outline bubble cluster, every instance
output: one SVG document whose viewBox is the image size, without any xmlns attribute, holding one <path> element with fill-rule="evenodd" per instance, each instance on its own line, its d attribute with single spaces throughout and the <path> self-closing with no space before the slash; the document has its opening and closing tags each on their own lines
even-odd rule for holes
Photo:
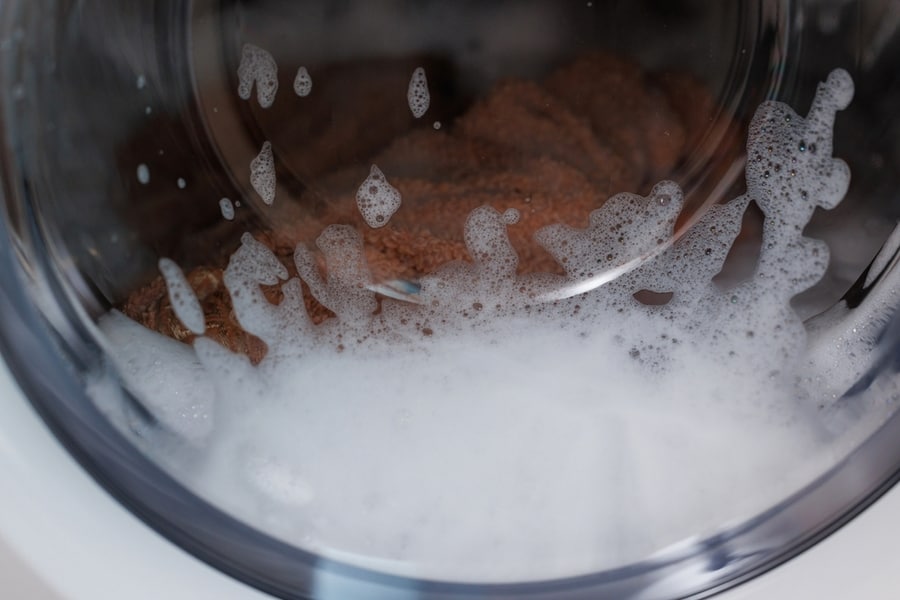
<svg viewBox="0 0 900 600">
<path fill-rule="evenodd" d="M 229 220 L 233 220 L 235 215 L 235 209 L 234 205 L 230 199 L 226 197 L 222 197 L 219 202 L 219 205 L 221 213 L 224 219 Z"/>
<path fill-rule="evenodd" d="M 243 46 L 241 58 L 237 73 L 239 82 L 238 87 L 239 97 L 245 100 L 250 99 L 254 83 L 256 87 L 258 104 L 263 108 L 270 108 L 274 102 L 278 88 L 277 65 L 271 54 L 265 50 L 254 45 L 248 43 Z"/>
<path fill-rule="evenodd" d="M 414 70 L 409 83 L 407 95 L 408 104 L 411 112 L 415 118 L 420 118 L 426 113 L 430 106 L 430 95 L 425 71 L 421 66 Z"/>
<path fill-rule="evenodd" d="M 274 202 L 276 190 L 276 177 L 272 147 L 270 141 L 265 141 L 263 144 L 259 153 L 250 163 L 250 182 L 252 187 L 261 198 L 265 204 L 270 205 Z"/>
<path fill-rule="evenodd" d="M 158 267 L 165 280 L 171 305 L 176 315 L 186 328 L 196 335 L 202 335 L 205 331 L 205 320 L 202 308 L 193 290 L 181 270 L 175 262 L 167 258 L 161 258 L 158 263 Z"/>
<path fill-rule="evenodd" d="M 362 321 L 376 309 L 375 295 L 363 285 L 372 279 L 364 256 L 362 235 L 352 227 L 344 225 L 331 225 L 326 228 L 316 241 L 316 246 L 321 252 L 328 267 L 327 276 L 323 278 L 319 270 L 318 264 L 310 252 L 302 245 L 296 248 L 294 258 L 298 273 L 309 288 L 315 299 L 335 313 L 341 320 L 351 323 Z"/>
<path fill-rule="evenodd" d="M 306 67 L 304 66 L 299 67 L 295 77 L 293 85 L 296 95 L 302 97 L 308 96 L 311 92 L 313 83 Z"/>
<path fill-rule="evenodd" d="M 165 429 L 189 444 L 200 445 L 212 434 L 215 423 L 213 413 L 214 409 L 215 389 L 206 369 L 199 361 L 193 348 L 177 341 L 146 329 L 117 311 L 104 316 L 100 324 L 107 340 L 115 349 L 113 359 L 120 373 L 129 383 L 129 390 Z M 156 450 L 166 452 L 169 448 L 161 447 Z"/>
<path fill-rule="evenodd" d="M 765 216 L 762 244 L 756 270 L 752 278 L 730 293 L 746 310 L 728 312 L 748 331 L 756 332 L 755 352 L 745 352 L 747 363 L 762 367 L 760 357 L 771 355 L 773 363 L 795 360 L 806 348 L 806 332 L 802 322 L 790 306 L 790 298 L 815 284 L 826 271 L 829 260 L 829 248 L 823 241 L 807 238 L 801 233 L 817 208 L 832 209 L 842 200 L 849 186 L 850 172 L 845 162 L 832 156 L 834 124 L 837 112 L 846 108 L 853 96 L 853 82 L 846 70 L 836 69 L 818 87 L 808 115 L 804 119 L 783 103 L 767 102 L 758 109 L 751 123 L 748 138 L 746 176 L 747 189 L 746 198 L 759 206 Z M 777 372 L 782 370 L 778 363 L 765 366 Z"/>
<path fill-rule="evenodd" d="M 287 269 L 269 249 L 246 232 L 240 247 L 232 256 L 223 277 L 231 295 L 234 313 L 242 327 L 247 331 L 265 340 L 273 357 L 278 355 L 282 347 L 302 355 L 304 347 L 303 340 L 309 327 L 309 322 L 305 309 L 299 280 L 295 278 L 288 281 L 280 287 L 284 298 L 278 306 L 269 303 L 259 285 L 275 285 L 289 278 Z M 226 356 L 229 352 L 222 349 Z"/>
<path fill-rule="evenodd" d="M 832 131 L 837 111 L 845 109 L 853 95 L 853 83 L 846 71 L 839 69 L 832 72 L 824 83 L 820 84 L 807 118 L 802 118 L 787 106 L 776 102 L 767 102 L 760 107 L 751 123 L 746 172 L 748 197 L 757 204 L 766 216 L 767 222 L 758 277 L 765 280 L 789 278 L 787 287 L 770 286 L 771 291 L 786 298 L 815 283 L 824 273 L 828 260 L 828 250 L 824 243 L 807 239 L 798 231 L 785 226 L 790 223 L 806 225 L 816 208 L 831 209 L 843 198 L 849 185 L 850 176 L 849 169 L 844 161 L 832 157 Z M 796 245 L 798 252 L 787 252 Z"/>
<path fill-rule="evenodd" d="M 399 208 L 401 204 L 401 196 L 398 190 L 389 183 L 383 173 L 376 165 L 372 165 L 368 176 L 357 190 L 356 196 L 357 206 L 367 225 L 373 228 L 379 228 L 385 226 L 393 215 Z"/>
<path fill-rule="evenodd" d="M 554 256 L 574 282 L 593 278 L 609 270 L 626 266 L 630 263 L 646 261 L 664 249 L 664 244 L 671 239 L 675 222 L 682 205 L 682 192 L 676 183 L 667 181 L 657 184 L 649 196 L 643 197 L 628 193 L 617 194 L 611 198 L 600 208 L 591 213 L 589 218 L 590 226 L 585 230 L 579 230 L 563 225 L 551 225 L 536 232 L 536 240 Z"/>
</svg>

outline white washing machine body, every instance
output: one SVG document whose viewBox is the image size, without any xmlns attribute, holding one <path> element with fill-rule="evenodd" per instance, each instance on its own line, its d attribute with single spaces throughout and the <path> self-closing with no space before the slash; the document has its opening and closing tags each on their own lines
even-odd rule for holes
<svg viewBox="0 0 900 600">
<path fill-rule="evenodd" d="M 0 363 L 0 492 L 0 596 L 12 599 L 57 600 L 147 599 L 172 598 L 262 599 L 268 597 L 228 577 L 191 556 L 158 534 L 122 506 L 86 473 L 49 430 L 16 384 L 5 364 Z"/>
</svg>

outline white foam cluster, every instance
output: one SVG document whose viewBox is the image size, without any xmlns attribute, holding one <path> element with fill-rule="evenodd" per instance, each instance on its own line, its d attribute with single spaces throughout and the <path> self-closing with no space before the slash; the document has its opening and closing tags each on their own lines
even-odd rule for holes
<svg viewBox="0 0 900 600">
<path fill-rule="evenodd" d="M 391 569 L 416 575 L 472 581 L 526 580 L 583 573 L 640 558 L 686 535 L 706 533 L 712 524 L 734 519 L 782 499 L 789 477 L 784 456 L 816 456 L 805 433 L 771 425 L 770 417 L 729 402 L 738 386 L 774 391 L 757 379 L 697 378 L 695 372 L 714 372 L 715 365 L 699 359 L 685 364 L 685 372 L 650 382 L 637 363 L 622 355 L 614 338 L 601 334 L 580 341 L 563 332 L 530 326 L 527 335 L 498 337 L 492 345 L 461 338 L 430 345 L 428 352 L 417 354 L 394 348 L 394 356 L 320 351 L 269 379 L 265 400 L 252 410 L 230 415 L 241 433 L 221 440 L 211 453 L 218 476 L 204 481 L 203 492 L 272 534 L 321 553 L 391 561 Z M 775 400 L 785 402 L 788 396 L 776 389 Z M 747 488 L 748 478 L 766 484 Z M 496 551 L 491 562 L 476 558 Z M 672 392 L 659 395 L 659 385 Z"/>
<path fill-rule="evenodd" d="M 281 303 L 276 306 L 269 303 L 260 289 L 259 285 L 275 285 L 288 278 L 288 272 L 284 266 L 267 247 L 256 240 L 249 234 L 244 234 L 241 246 L 232 256 L 224 273 L 224 281 L 231 294 L 234 313 L 244 330 L 257 336 L 267 342 L 269 350 L 274 356 L 278 354 L 281 346 L 297 342 L 297 349 L 302 347 L 301 335 L 308 327 L 308 318 L 306 314 L 299 280 L 293 279 L 282 285 L 283 298 Z"/>
<path fill-rule="evenodd" d="M 150 180 L 150 174 L 148 166 L 144 162 L 138 165 L 136 171 L 136 175 L 139 182 L 144 185 L 148 184 Z"/>
<path fill-rule="evenodd" d="M 167 258 L 161 258 L 158 263 L 158 267 L 165 280 L 171 305 L 177 317 L 194 335 L 202 335 L 205 331 L 205 320 L 202 308 L 194 292 L 181 269 L 175 262 Z"/>
<path fill-rule="evenodd" d="M 424 68 L 418 67 L 413 72 L 408 86 L 407 97 L 409 107 L 411 112 L 415 118 L 420 118 L 426 113 L 430 106 L 430 93 L 428 87 L 426 74 Z"/>
<path fill-rule="evenodd" d="M 245 100 L 250 99 L 254 83 L 256 88 L 258 102 L 261 107 L 268 108 L 273 104 L 278 90 L 277 65 L 271 54 L 267 51 L 254 45 L 248 43 L 243 45 L 241 58 L 237 73 L 239 82 L 238 87 L 239 97 Z"/>
<path fill-rule="evenodd" d="M 188 346 L 144 328 L 117 311 L 113 311 L 101 320 L 100 326 L 113 350 L 110 355 L 122 377 L 129 383 L 129 389 L 166 429 L 193 445 L 201 445 L 213 431 L 215 389 L 207 371 L 199 361 L 194 350 Z M 157 452 L 168 453 L 171 448 L 158 448 Z"/>
<path fill-rule="evenodd" d="M 853 97 L 853 83 L 846 71 L 836 70 L 820 85 L 807 118 L 801 118 L 783 103 L 768 102 L 759 108 L 751 124 L 746 172 L 748 197 L 759 205 L 766 217 L 763 246 L 757 277 L 763 285 L 776 278 L 782 284 L 788 275 L 787 287 L 767 286 L 782 298 L 791 296 L 815 283 L 824 274 L 828 261 L 828 249 L 825 244 L 803 237 L 798 230 L 786 227 L 787 223 L 806 225 L 817 207 L 832 209 L 846 194 L 850 178 L 849 168 L 842 160 L 832 158 L 832 133 L 836 112 L 845 108 Z M 800 257 L 786 251 L 796 246 Z"/>
<path fill-rule="evenodd" d="M 331 225 L 326 228 L 316 241 L 316 245 L 322 253 L 328 268 L 327 274 L 324 278 L 320 273 L 315 258 L 302 244 L 295 249 L 294 259 L 299 275 L 308 286 L 312 294 L 318 301 L 331 310 L 342 320 L 349 323 L 361 322 L 366 323 L 376 307 L 375 295 L 363 285 L 372 279 L 364 257 L 362 236 L 353 227 L 342 225 Z"/>
<path fill-rule="evenodd" d="M 897 225 L 869 267 L 864 286 L 867 291 L 860 305 L 851 310 L 843 300 L 806 323 L 810 334 L 810 347 L 806 357 L 808 362 L 804 382 L 813 395 L 836 400 L 850 390 L 854 397 L 854 404 L 860 408 L 859 413 L 877 414 L 877 404 L 885 404 L 885 398 L 897 397 L 896 392 L 882 389 L 875 397 L 875 406 L 861 401 L 861 394 L 876 382 L 865 372 L 895 359 L 897 348 L 883 342 L 893 343 L 898 333 L 897 299 L 900 294 L 900 271 L 897 264 L 900 259 L 900 225 Z M 872 364 L 872 356 L 880 356 L 881 363 Z M 826 378 L 821 373 L 829 373 Z"/>
<path fill-rule="evenodd" d="M 250 163 L 250 182 L 252 187 L 261 198 L 265 204 L 270 205 L 274 202 L 276 190 L 276 177 L 274 161 L 274 157 L 270 141 L 265 141 L 263 144 L 259 153 Z"/>
<path fill-rule="evenodd" d="M 383 173 L 376 165 L 372 165 L 368 176 L 357 190 L 356 199 L 358 208 L 366 223 L 373 228 L 379 228 L 385 226 L 393 215 L 399 208 L 401 204 L 401 196 L 398 190 L 389 183 Z"/>
<path fill-rule="evenodd" d="M 302 97 L 308 96 L 311 92 L 313 83 L 310 74 L 305 66 L 299 67 L 295 77 L 293 85 L 296 95 Z"/>
<path fill-rule="evenodd" d="M 217 391 L 216 435 L 204 437 L 203 461 L 189 477 L 192 488 L 250 523 L 303 548 L 355 563 L 413 576 L 474 581 L 531 580 L 592 572 L 640 559 L 685 537 L 709 535 L 720 524 L 741 521 L 775 504 L 830 466 L 838 449 L 823 444 L 823 413 L 797 391 L 806 361 L 805 331 L 789 304 L 791 296 L 814 283 L 827 261 L 827 249 L 801 234 L 815 207 L 834 207 L 847 186 L 847 167 L 830 155 L 833 115 L 848 103 L 853 89 L 845 72 L 835 71 L 821 87 L 806 119 L 779 103 L 765 103 L 754 118 L 748 143 L 747 194 L 707 211 L 685 235 L 673 237 L 684 194 L 674 182 L 662 181 L 646 196 L 619 193 L 591 214 L 585 230 L 554 224 L 538 231 L 535 238 L 558 262 L 565 274 L 518 274 L 519 257 L 507 233 L 519 220 L 518 210 L 487 206 L 474 209 L 462 227 L 470 261 L 449 262 L 416 282 L 372 282 L 361 232 L 347 225 L 328 225 L 311 249 L 301 245 L 295 251 L 296 279 L 267 247 L 246 233 L 223 275 L 241 327 L 265 341 L 269 352 L 259 366 L 202 336 L 193 348 L 208 378 L 196 377 Z M 714 284 L 752 200 L 765 214 L 763 245 L 753 277 L 726 291 Z M 356 197 L 368 225 L 383 226 L 400 206 L 400 196 L 374 164 Z M 151 390 L 173 366 L 162 360 L 129 371 L 139 390 Z M 314 326 L 305 309 L 301 282 L 336 317 Z M 164 343 L 149 333 L 147 341 L 124 340 L 132 354 L 146 343 L 158 357 Z M 635 296 L 642 291 L 670 295 L 669 301 L 648 307 Z M 278 305 L 268 302 L 260 286 L 280 286 L 284 298 Z M 159 387 L 156 394 L 177 394 L 177 388 Z"/>
<path fill-rule="evenodd" d="M 224 219 L 229 220 L 233 220 L 235 215 L 235 209 L 234 205 L 230 199 L 226 197 L 222 197 L 219 202 L 220 211 Z"/>
<path fill-rule="evenodd" d="M 833 127 L 837 113 L 848 105 L 853 95 L 853 81 L 845 70 L 839 69 L 832 72 L 824 83 L 820 84 L 807 117 L 801 117 L 783 103 L 767 102 L 758 109 L 750 125 L 746 167 L 747 199 L 756 203 L 765 215 L 762 244 L 754 277 L 720 298 L 728 298 L 729 305 L 718 304 L 723 319 L 728 319 L 735 328 L 743 327 L 747 336 L 756 339 L 745 352 L 745 364 L 776 374 L 795 364 L 806 348 L 806 331 L 800 319 L 790 307 L 790 298 L 815 284 L 825 272 L 829 261 L 829 248 L 824 242 L 804 237 L 802 232 L 816 208 L 831 209 L 841 201 L 849 186 L 850 172 L 845 162 L 832 157 Z"/>
<path fill-rule="evenodd" d="M 642 263 L 664 249 L 672 236 L 675 220 L 682 206 L 682 192 L 674 182 L 661 182 L 647 198 L 625 192 L 612 197 L 600 208 L 592 212 L 588 229 L 582 231 L 563 225 L 550 225 L 537 232 L 536 239 L 561 264 L 572 281 L 578 281 L 595 278 L 599 273 L 628 266 L 633 263 Z"/>
</svg>

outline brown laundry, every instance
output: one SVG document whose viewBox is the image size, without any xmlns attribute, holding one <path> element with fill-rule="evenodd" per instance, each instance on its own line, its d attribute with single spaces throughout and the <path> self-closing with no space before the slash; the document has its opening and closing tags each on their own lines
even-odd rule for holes
<svg viewBox="0 0 900 600">
<path fill-rule="evenodd" d="M 602 52 L 586 56 L 552 73 L 543 83 L 517 80 L 502 81 L 453 122 L 436 131 L 428 124 L 401 136 L 370 158 L 402 194 L 402 206 L 385 228 L 367 228 L 355 205 L 355 190 L 368 174 L 368 165 L 359 163 L 321 175 L 295 202 L 280 200 L 271 210 L 270 227 L 253 234 L 275 252 L 294 278 L 293 248 L 302 243 L 313 249 L 316 236 L 329 224 L 351 224 L 364 234 L 366 258 L 376 281 L 398 278 L 415 279 L 452 260 L 469 260 L 462 234 L 467 214 L 485 203 L 499 210 L 518 208 L 522 218 L 508 229 L 511 241 L 520 255 L 520 272 L 561 272 L 557 263 L 531 239 L 537 229 L 556 222 L 585 228 L 589 214 L 613 194 L 623 191 L 645 191 L 647 186 L 672 173 L 712 118 L 713 101 L 691 77 L 675 74 L 652 78 L 631 62 Z M 208 336 L 257 363 L 265 356 L 265 344 L 242 330 L 236 320 L 222 278 L 222 264 L 198 267 L 187 274 L 206 314 Z M 190 344 L 194 336 L 178 321 L 169 302 L 162 277 L 132 293 L 121 308 L 127 316 L 160 333 Z M 305 291 L 307 308 L 316 323 L 332 315 Z M 359 114 L 348 129 L 361 129 L 378 114 Z M 275 287 L 265 290 L 271 302 L 280 302 L 280 291 Z"/>
</svg>

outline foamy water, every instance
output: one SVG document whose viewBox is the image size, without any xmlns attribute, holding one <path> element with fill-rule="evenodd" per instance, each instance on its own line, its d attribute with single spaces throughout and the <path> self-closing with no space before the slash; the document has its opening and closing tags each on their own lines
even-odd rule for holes
<svg viewBox="0 0 900 600">
<path fill-rule="evenodd" d="M 649 195 L 619 194 L 592 213 L 586 230 L 559 225 L 538 230 L 535 238 L 560 264 L 567 275 L 520 275 L 507 232 L 517 224 L 518 212 L 488 205 L 474 210 L 462 226 L 472 263 L 449 263 L 393 297 L 375 293 L 390 286 L 372 280 L 364 257 L 362 234 L 349 226 L 329 225 L 312 248 L 298 246 L 293 257 L 303 285 L 337 317 L 315 326 L 305 312 L 300 285 L 268 249 L 246 233 L 224 276 L 241 327 L 265 340 L 269 353 L 258 367 L 203 336 L 191 347 L 160 337 L 114 312 L 101 322 L 115 349 L 114 359 L 137 396 L 181 442 L 146 447 L 198 494 L 260 529 L 311 551 L 401 574 L 473 581 L 533 580 L 591 572 L 634 561 L 690 536 L 706 535 L 771 507 L 826 468 L 845 450 L 818 409 L 818 393 L 843 386 L 842 376 L 819 372 L 825 352 L 811 352 L 805 327 L 789 305 L 792 296 L 816 283 L 828 264 L 828 247 L 800 234 L 816 207 L 831 208 L 842 199 L 850 179 L 846 164 L 832 157 L 831 135 L 835 114 L 849 103 L 853 89 L 849 76 L 838 69 L 821 85 L 806 119 L 779 102 L 762 105 L 752 123 L 748 145 L 747 194 L 710 210 L 679 240 L 672 235 L 684 199 L 676 183 L 660 182 Z M 751 200 L 765 213 L 763 246 L 752 278 L 724 291 L 713 283 L 738 232 L 742 215 Z M 382 226 L 402 206 L 386 175 L 373 166 L 356 199 L 370 227 Z M 183 275 L 172 262 L 161 262 L 180 316 L 191 329 L 199 324 Z M 667 305 L 645 306 L 633 297 L 640 289 L 673 294 Z M 277 307 L 266 300 L 259 285 L 281 285 L 285 297 Z M 854 348 L 864 356 L 873 340 L 859 337 Z M 824 334 L 816 348 L 830 347 Z"/>
<path fill-rule="evenodd" d="M 372 165 L 368 176 L 359 187 L 356 195 L 357 207 L 369 227 L 376 228 L 385 226 L 396 211 L 401 207 L 401 196 L 399 191 L 388 182 L 383 173 L 376 165 Z"/>
</svg>

